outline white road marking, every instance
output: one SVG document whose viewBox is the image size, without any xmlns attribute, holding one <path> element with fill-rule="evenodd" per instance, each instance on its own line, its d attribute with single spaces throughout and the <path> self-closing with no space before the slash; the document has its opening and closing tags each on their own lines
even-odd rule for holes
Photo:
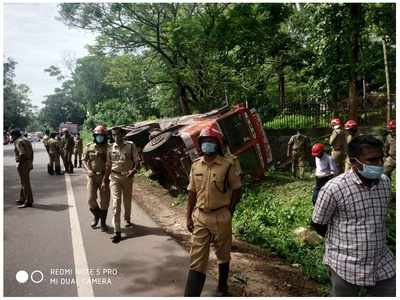
<svg viewBox="0 0 400 300">
<path fill-rule="evenodd" d="M 76 202 L 74 197 L 73 192 L 70 176 L 69 174 L 65 174 L 66 187 L 67 191 L 67 196 L 69 208 L 69 214 L 71 230 L 72 241 L 75 269 L 76 283 L 77 287 L 78 297 L 94 297 L 94 293 L 90 277 L 88 273 L 89 268 L 88 265 L 86 254 L 83 243 L 82 234 L 81 230 L 76 206 Z"/>
</svg>

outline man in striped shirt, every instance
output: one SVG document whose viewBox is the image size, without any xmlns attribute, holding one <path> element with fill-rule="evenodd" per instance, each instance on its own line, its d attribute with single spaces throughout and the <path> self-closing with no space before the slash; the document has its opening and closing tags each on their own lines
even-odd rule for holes
<svg viewBox="0 0 400 300">
<path fill-rule="evenodd" d="M 357 296 L 362 288 L 366 288 L 368 296 L 395 296 L 395 258 L 386 245 L 386 221 L 388 206 L 390 199 L 390 181 L 387 176 L 383 175 L 383 143 L 369 134 L 354 138 L 348 145 L 348 153 L 352 167 L 350 171 L 340 175 L 331 180 L 321 189 L 317 199 L 312 218 L 312 225 L 325 239 L 325 249 L 324 262 L 328 268 L 332 284 L 331 296 Z"/>
</svg>

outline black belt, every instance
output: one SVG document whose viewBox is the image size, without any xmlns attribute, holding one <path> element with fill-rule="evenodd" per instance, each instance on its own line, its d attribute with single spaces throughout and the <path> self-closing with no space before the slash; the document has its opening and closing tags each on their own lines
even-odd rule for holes
<svg viewBox="0 0 400 300">
<path fill-rule="evenodd" d="M 117 175 L 125 176 L 129 174 L 129 171 L 124 172 L 120 172 L 112 170 L 112 173 L 119 174 Z"/>
<path fill-rule="evenodd" d="M 104 175 L 104 172 L 94 172 L 93 170 L 93 174 L 96 175 Z"/>
<path fill-rule="evenodd" d="M 208 213 L 214 212 L 220 210 L 224 208 L 229 208 L 229 206 L 223 206 L 218 208 L 212 209 L 207 209 L 198 207 L 200 208 L 198 208 L 201 212 Z"/>
</svg>

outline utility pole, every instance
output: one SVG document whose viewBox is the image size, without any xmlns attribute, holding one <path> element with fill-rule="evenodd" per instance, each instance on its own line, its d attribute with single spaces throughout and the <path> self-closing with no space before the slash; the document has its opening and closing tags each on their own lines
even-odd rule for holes
<svg viewBox="0 0 400 300">
<path fill-rule="evenodd" d="M 382 39 L 383 50 L 384 60 L 385 70 L 386 80 L 387 98 L 387 114 L 386 116 L 387 120 L 386 120 L 388 123 L 391 117 L 391 108 L 390 91 L 390 87 L 389 74 L 387 58 L 386 45 L 386 40 L 388 37 L 389 36 L 384 36 Z"/>
</svg>

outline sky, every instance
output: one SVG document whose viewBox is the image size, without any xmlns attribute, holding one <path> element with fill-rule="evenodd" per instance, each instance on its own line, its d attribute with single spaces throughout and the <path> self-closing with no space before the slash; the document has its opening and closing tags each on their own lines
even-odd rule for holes
<svg viewBox="0 0 400 300">
<path fill-rule="evenodd" d="M 58 16 L 56 3 L 6 3 L 4 7 L 4 58 L 11 57 L 17 61 L 15 82 L 19 84 L 23 83 L 29 86 L 32 92 L 31 96 L 32 104 L 39 107 L 43 107 L 42 101 L 44 101 L 46 95 L 52 94 L 55 88 L 60 86 L 60 82 L 43 71 L 51 65 L 57 66 L 63 70 L 64 74 L 68 74 L 68 70 L 65 63 L 66 59 L 83 57 L 88 54 L 85 45 L 89 44 L 93 44 L 95 37 L 93 33 L 75 28 L 69 28 L 62 22 L 55 19 Z"/>
</svg>

